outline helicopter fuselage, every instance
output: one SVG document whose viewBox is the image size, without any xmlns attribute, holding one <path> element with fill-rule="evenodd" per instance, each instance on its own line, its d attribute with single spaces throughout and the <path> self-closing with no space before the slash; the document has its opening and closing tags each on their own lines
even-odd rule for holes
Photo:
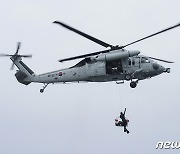
<svg viewBox="0 0 180 154">
<path fill-rule="evenodd" d="M 164 72 L 166 72 L 166 68 L 165 68 L 152 60 L 144 56 L 133 56 L 135 57 L 131 57 L 109 61 L 92 61 L 88 59 L 84 59 L 74 66 L 69 68 L 64 69 L 51 72 L 34 76 L 34 78 L 30 78 L 31 82 L 50 83 L 55 83 L 60 82 L 64 83 L 71 82 L 102 82 L 131 80 L 131 81 L 134 79 L 141 80 L 155 76 L 156 76 Z M 28 78 L 24 80 L 28 80 Z"/>
</svg>

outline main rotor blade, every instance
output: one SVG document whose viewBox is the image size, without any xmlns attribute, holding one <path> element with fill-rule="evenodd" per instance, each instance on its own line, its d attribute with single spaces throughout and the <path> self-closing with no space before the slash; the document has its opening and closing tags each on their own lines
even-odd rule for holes
<svg viewBox="0 0 180 154">
<path fill-rule="evenodd" d="M 63 23 L 58 21 L 56 21 L 52 22 L 60 25 L 78 34 L 96 43 L 105 47 L 111 47 L 112 49 L 113 45 L 111 45 L 98 39 L 87 34 L 78 30 Z"/>
<path fill-rule="evenodd" d="M 7 57 L 12 56 L 14 55 L 6 54 L 0 54 L 0 57 L 4 57 L 9 56 Z"/>
<path fill-rule="evenodd" d="M 78 56 L 76 56 L 72 57 L 59 60 L 59 62 L 70 61 L 68 60 L 73 60 L 81 58 L 83 58 L 96 55 L 103 53 L 106 53 L 112 50 L 110 49 L 108 50 L 107 50 L 96 52 L 91 53 Z"/>
<path fill-rule="evenodd" d="M 170 61 L 165 60 L 152 57 L 148 57 L 148 58 L 160 61 L 168 63 L 175 63 Z"/>
<path fill-rule="evenodd" d="M 31 58 L 33 56 L 31 54 L 27 55 L 20 55 L 14 54 L 16 55 L 4 54 L 0 54 L 0 57 L 9 57 L 14 56 L 18 57 Z"/>
<path fill-rule="evenodd" d="M 114 50 L 122 49 L 126 47 L 141 41 L 154 36 L 164 32 L 168 31 L 172 29 L 180 26 L 180 23 L 165 29 L 150 35 L 135 41 L 131 43 L 127 44 L 123 46 L 114 46 L 104 42 L 89 35 L 84 33 L 69 26 L 63 23 L 58 21 L 56 21 L 52 22 L 60 25 L 80 35 L 84 37 L 105 47 L 111 47 L 111 49 L 102 51 L 96 52 L 91 53 L 78 56 L 67 58 L 59 60 L 59 62 L 67 61 L 81 58 L 97 55 L 102 53 L 106 53 L 111 51 Z M 151 57 L 149 57 L 149 58 L 165 62 L 170 63 L 174 63 L 169 61 L 164 60 Z"/>
<path fill-rule="evenodd" d="M 32 58 L 32 55 L 17 55 L 20 57 L 28 58 Z"/>
<path fill-rule="evenodd" d="M 128 46 L 136 43 L 146 39 L 154 36 L 164 32 L 168 31 L 177 27 L 180 26 L 180 23 L 177 24 L 173 26 L 160 31 L 156 33 L 150 35 L 146 37 L 140 39 L 128 44 L 121 47 L 119 48 L 124 48 Z"/>
<path fill-rule="evenodd" d="M 21 42 L 18 42 L 16 51 L 15 55 L 17 55 L 21 45 Z"/>
</svg>

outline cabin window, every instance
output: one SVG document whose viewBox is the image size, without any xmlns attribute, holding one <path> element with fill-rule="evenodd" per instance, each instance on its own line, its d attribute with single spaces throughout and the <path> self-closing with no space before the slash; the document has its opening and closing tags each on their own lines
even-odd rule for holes
<svg viewBox="0 0 180 154">
<path fill-rule="evenodd" d="M 135 65 L 135 59 L 132 59 L 132 65 Z"/>
<path fill-rule="evenodd" d="M 128 65 L 131 65 L 131 59 L 128 59 Z"/>
</svg>

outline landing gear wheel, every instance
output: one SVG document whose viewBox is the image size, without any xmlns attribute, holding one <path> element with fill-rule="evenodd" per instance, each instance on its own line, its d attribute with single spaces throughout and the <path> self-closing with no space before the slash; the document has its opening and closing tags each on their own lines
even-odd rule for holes
<svg viewBox="0 0 180 154">
<path fill-rule="evenodd" d="M 125 77 L 125 78 L 127 81 L 131 80 L 131 75 L 130 74 L 126 74 Z"/>
<path fill-rule="evenodd" d="M 137 82 L 133 81 L 130 83 L 130 87 L 133 88 L 135 88 L 137 86 Z"/>
<path fill-rule="evenodd" d="M 40 89 L 40 92 L 43 93 L 45 89 L 48 85 L 50 83 L 44 83 L 44 85 L 42 89 Z"/>
</svg>

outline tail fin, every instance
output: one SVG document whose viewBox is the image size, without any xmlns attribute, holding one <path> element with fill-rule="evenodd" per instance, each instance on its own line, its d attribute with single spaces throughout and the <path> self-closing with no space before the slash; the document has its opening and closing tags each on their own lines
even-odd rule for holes
<svg viewBox="0 0 180 154">
<path fill-rule="evenodd" d="M 21 57 L 17 57 L 17 58 L 12 57 L 10 58 L 13 62 L 18 68 L 19 69 L 15 74 L 15 76 L 20 83 L 27 85 L 31 83 L 34 73 L 27 65 L 22 62 L 22 58 Z"/>
</svg>

